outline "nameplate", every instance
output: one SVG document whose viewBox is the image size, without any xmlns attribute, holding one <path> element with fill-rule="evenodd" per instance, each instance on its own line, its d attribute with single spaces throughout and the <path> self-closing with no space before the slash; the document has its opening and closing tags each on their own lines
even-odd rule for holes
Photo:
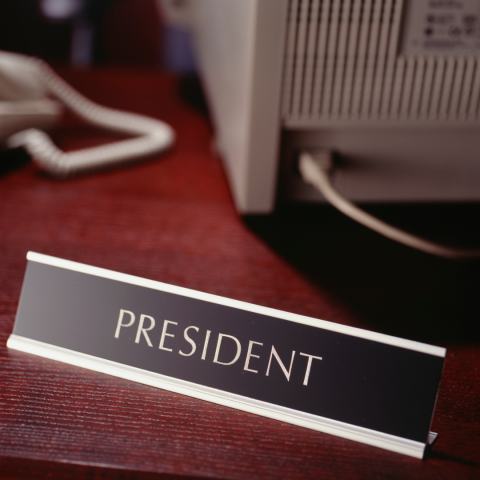
<svg viewBox="0 0 480 480">
<path fill-rule="evenodd" d="M 157 387 L 419 458 L 423 457 L 425 448 L 433 434 L 429 432 L 446 351 L 442 348 L 267 308 L 30 252 L 13 333 L 7 342 L 8 347 L 62 362 Z"/>
</svg>

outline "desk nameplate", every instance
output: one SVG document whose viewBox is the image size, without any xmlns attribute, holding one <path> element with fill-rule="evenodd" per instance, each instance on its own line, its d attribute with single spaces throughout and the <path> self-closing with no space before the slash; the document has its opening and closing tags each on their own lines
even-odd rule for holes
<svg viewBox="0 0 480 480">
<path fill-rule="evenodd" d="M 420 458 L 426 446 L 445 354 L 445 349 L 275 310 L 34 253 L 29 252 L 27 269 L 13 333 L 8 340 L 8 347 L 220 404 Z"/>
</svg>

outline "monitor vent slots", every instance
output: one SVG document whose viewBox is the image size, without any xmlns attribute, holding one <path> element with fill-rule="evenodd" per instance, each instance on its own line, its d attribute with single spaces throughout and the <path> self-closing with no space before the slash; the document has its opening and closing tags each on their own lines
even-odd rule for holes
<svg viewBox="0 0 480 480">
<path fill-rule="evenodd" d="M 312 127 L 334 122 L 389 121 L 396 123 L 400 121 L 436 122 L 470 122 L 479 120 L 480 68 L 480 57 L 469 55 L 401 55 L 400 48 L 404 0 L 289 0 L 289 6 L 284 68 L 282 110 L 283 124 L 287 127 Z"/>
</svg>

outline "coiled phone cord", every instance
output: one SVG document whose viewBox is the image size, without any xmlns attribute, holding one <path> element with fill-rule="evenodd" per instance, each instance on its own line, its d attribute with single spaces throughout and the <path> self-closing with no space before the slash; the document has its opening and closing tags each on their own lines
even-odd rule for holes
<svg viewBox="0 0 480 480">
<path fill-rule="evenodd" d="M 69 152 L 64 152 L 55 145 L 47 134 L 40 130 L 34 129 L 25 130 L 10 136 L 6 144 L 11 148 L 24 147 L 31 156 L 47 171 L 58 176 L 65 176 L 90 170 L 100 166 L 107 166 L 154 154 L 162 151 L 172 145 L 175 137 L 173 129 L 165 123 L 158 120 L 140 115 L 104 107 L 91 101 L 78 92 L 55 73 L 46 63 L 39 59 L 33 57 L 31 61 L 36 63 L 39 80 L 43 82 L 47 91 L 75 114 L 87 122 L 101 128 L 136 136 L 136 138 L 128 139 L 105 145 Z"/>
<path fill-rule="evenodd" d="M 467 249 L 451 247 L 433 242 L 404 231 L 388 224 L 364 211 L 342 196 L 332 185 L 330 175 L 333 165 L 331 152 L 326 150 L 313 153 L 306 151 L 301 153 L 299 161 L 299 169 L 303 179 L 317 188 L 326 200 L 347 216 L 386 237 L 408 246 L 427 253 L 449 259 L 464 260 L 480 258 L 480 249 Z"/>
</svg>

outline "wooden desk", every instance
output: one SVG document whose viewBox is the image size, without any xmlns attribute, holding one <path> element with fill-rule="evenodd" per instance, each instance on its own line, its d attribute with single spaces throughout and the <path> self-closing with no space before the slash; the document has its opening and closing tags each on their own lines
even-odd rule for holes
<svg viewBox="0 0 480 480">
<path fill-rule="evenodd" d="M 165 478 L 192 477 L 240 479 L 293 478 L 478 478 L 480 474 L 480 354 L 478 333 L 480 286 L 479 263 L 448 262 L 409 250 L 352 223 L 328 207 L 284 206 L 273 217 L 240 219 L 235 211 L 220 161 L 211 152 L 212 133 L 207 118 L 180 99 L 177 80 L 156 72 L 113 71 L 62 71 L 64 77 L 90 98 L 107 105 L 148 114 L 169 121 L 179 136 L 172 152 L 140 164 L 62 181 L 47 177 L 31 163 L 0 177 L 0 478 Z M 5 344 L 13 324 L 29 250 L 250 302 L 448 347 L 448 355 L 432 430 L 441 434 L 427 460 L 422 461 L 216 405 L 6 349 Z M 465 238 L 478 241 L 478 205 L 457 207 L 376 207 L 381 215 L 430 233 L 423 218 L 440 213 L 451 228 L 466 225 Z M 65 149 L 103 142 L 112 138 L 69 120 L 54 136 Z M 13 154 L 2 154 L 2 161 L 16 163 Z"/>
</svg>

